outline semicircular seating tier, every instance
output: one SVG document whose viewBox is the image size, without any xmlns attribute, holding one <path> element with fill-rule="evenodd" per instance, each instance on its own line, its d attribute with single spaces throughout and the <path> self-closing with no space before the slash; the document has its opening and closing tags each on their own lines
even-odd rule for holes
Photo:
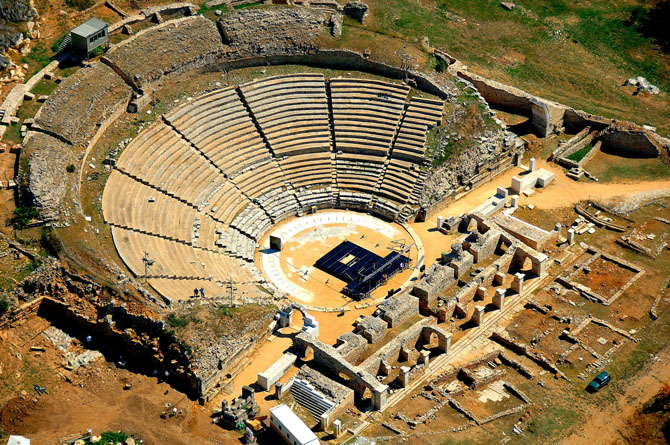
<svg viewBox="0 0 670 445">
<path fill-rule="evenodd" d="M 427 131 L 442 120 L 443 101 L 410 96 L 409 86 L 370 79 L 325 79 L 322 74 L 306 73 L 263 78 L 237 87 L 214 90 L 180 106 L 148 127 L 125 148 L 106 183 L 102 203 L 104 218 L 111 225 L 114 242 L 121 258 L 136 276 L 145 278 L 159 293 L 171 300 L 191 297 L 196 289 L 202 288 L 208 296 L 225 296 L 231 280 L 254 288 L 262 279 L 253 262 L 258 240 L 277 221 L 321 208 L 351 208 L 371 211 L 403 223 L 415 210 L 427 171 L 424 156 Z"/>
</svg>

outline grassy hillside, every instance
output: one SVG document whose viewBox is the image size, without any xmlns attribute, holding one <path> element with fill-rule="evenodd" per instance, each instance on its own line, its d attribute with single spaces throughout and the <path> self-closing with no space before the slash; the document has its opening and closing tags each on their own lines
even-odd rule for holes
<svg viewBox="0 0 670 445">
<path fill-rule="evenodd" d="M 610 1 L 587 0 L 576 2 L 565 0 L 517 0 L 515 9 L 508 11 L 502 8 L 499 1 L 481 0 L 368 0 L 370 11 L 365 26 L 347 20 L 343 45 L 356 47 L 364 44 L 378 54 L 386 52 L 386 57 L 397 59 L 398 44 L 388 45 L 383 40 L 419 43 L 424 36 L 428 37 L 432 46 L 447 51 L 464 62 L 475 72 L 586 111 L 657 126 L 661 134 L 670 134 L 670 47 L 667 29 L 663 25 L 665 19 L 670 20 L 670 1 L 644 1 L 632 0 Z M 663 90 L 659 96 L 634 95 L 631 88 L 621 86 L 625 78 L 643 76 Z M 390 39 L 373 39 L 372 35 Z M 373 34 L 366 39 L 364 34 Z"/>
</svg>

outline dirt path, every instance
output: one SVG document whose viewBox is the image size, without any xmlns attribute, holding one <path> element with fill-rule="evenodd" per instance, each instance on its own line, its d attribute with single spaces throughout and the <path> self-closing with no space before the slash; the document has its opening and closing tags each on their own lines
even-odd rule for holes
<svg viewBox="0 0 670 445">
<path fill-rule="evenodd" d="M 585 444 L 602 443 L 605 436 L 613 443 L 627 442 L 620 432 L 628 420 L 640 406 L 656 394 L 660 388 L 661 383 L 670 379 L 670 347 L 658 354 L 658 359 L 645 367 L 636 375 L 630 378 L 627 386 L 623 394 L 615 394 L 615 401 L 603 406 L 597 407 L 581 427 L 579 431 L 564 439 L 561 443 L 573 445 L 578 444 Z"/>
<path fill-rule="evenodd" d="M 535 189 L 536 193 L 529 197 L 522 196 L 519 201 L 521 205 L 532 204 L 539 209 L 552 209 L 570 207 L 580 201 L 593 197 L 605 199 L 664 189 L 670 190 L 670 179 L 664 180 L 609 184 L 578 182 L 565 176 L 564 169 L 552 163 L 538 160 L 537 167 L 546 169 L 554 173 L 554 181 L 545 189 Z M 454 202 L 447 203 L 439 207 L 429 218 L 428 226 L 433 227 L 435 223 L 435 216 L 440 215 L 446 217 L 459 215 L 470 211 L 495 194 L 497 187 L 504 187 L 510 189 L 512 177 L 523 171 L 521 167 L 513 167 L 490 182 L 475 189 Z M 420 232 L 421 228 L 418 224 L 414 229 Z"/>
<path fill-rule="evenodd" d="M 605 199 L 664 189 L 670 190 L 670 179 L 654 181 L 609 184 L 577 182 L 564 175 L 563 169 L 551 163 L 538 161 L 538 166 L 554 172 L 555 178 L 553 183 L 546 189 L 527 199 L 526 203 L 531 203 L 541 209 L 552 209 L 571 206 L 580 201 L 593 196 Z"/>
</svg>

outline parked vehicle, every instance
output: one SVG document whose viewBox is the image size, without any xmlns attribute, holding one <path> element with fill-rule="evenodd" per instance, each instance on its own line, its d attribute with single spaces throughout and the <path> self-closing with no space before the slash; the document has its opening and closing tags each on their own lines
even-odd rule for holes
<svg viewBox="0 0 670 445">
<path fill-rule="evenodd" d="M 587 391 L 594 393 L 598 391 L 610 383 L 611 375 L 607 372 L 601 372 L 591 381 L 587 387 Z"/>
</svg>

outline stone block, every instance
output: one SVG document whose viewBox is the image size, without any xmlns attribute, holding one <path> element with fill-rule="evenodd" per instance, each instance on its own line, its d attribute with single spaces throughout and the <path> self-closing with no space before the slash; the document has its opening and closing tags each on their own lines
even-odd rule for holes
<svg viewBox="0 0 670 445">
<path fill-rule="evenodd" d="M 258 373 L 257 382 L 260 387 L 267 391 L 287 372 L 297 359 L 297 355 L 290 353 L 286 353 L 278 360 L 271 365 L 266 371 Z"/>
<path fill-rule="evenodd" d="M 484 306 L 476 305 L 478 306 L 475 306 L 473 315 L 471 321 L 477 326 L 481 326 L 484 320 Z"/>
<path fill-rule="evenodd" d="M 496 292 L 493 297 L 493 303 L 498 309 L 502 309 L 503 308 L 506 291 L 505 289 L 497 289 Z"/>
<path fill-rule="evenodd" d="M 511 288 L 519 294 L 523 293 L 524 275 L 521 273 L 516 273 L 514 276 L 511 286 Z"/>
</svg>

